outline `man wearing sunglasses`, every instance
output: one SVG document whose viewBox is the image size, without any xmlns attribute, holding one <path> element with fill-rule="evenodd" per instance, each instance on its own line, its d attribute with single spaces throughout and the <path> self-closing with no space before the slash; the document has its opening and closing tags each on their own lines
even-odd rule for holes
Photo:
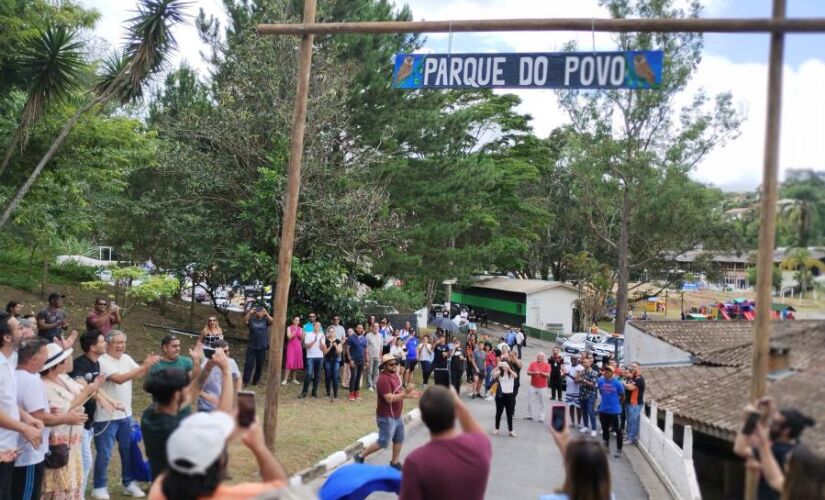
<svg viewBox="0 0 825 500">
<path fill-rule="evenodd" d="M 377 441 L 369 446 L 360 454 L 354 456 L 354 461 L 361 464 L 367 456 L 387 447 L 392 440 L 392 457 L 389 465 L 400 471 L 402 467 L 399 459 L 404 437 L 403 408 L 403 400 L 409 398 L 418 398 L 422 395 L 411 383 L 404 389 L 401 379 L 397 373 L 397 361 L 394 355 L 386 354 L 381 359 L 381 372 L 376 383 L 377 400 L 376 417 L 379 437 Z"/>
<path fill-rule="evenodd" d="M 115 325 L 120 325 L 122 321 L 119 308 L 116 304 L 110 303 L 104 298 L 98 297 L 95 301 L 94 308 L 86 317 L 86 329 L 89 331 L 95 330 L 104 336 L 112 330 Z"/>
</svg>

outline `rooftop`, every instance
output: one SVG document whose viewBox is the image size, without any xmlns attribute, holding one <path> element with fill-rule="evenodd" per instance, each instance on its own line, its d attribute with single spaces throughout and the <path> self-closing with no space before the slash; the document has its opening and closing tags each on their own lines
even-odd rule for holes
<svg viewBox="0 0 825 500">
<path fill-rule="evenodd" d="M 474 287 L 490 289 L 511 292 L 530 294 L 558 287 L 564 287 L 576 292 L 578 290 L 574 287 L 566 283 L 557 281 L 550 281 L 535 279 L 516 279 L 504 277 L 483 278 L 473 285 Z"/>
<path fill-rule="evenodd" d="M 753 324 L 749 322 L 731 322 L 651 321 L 632 323 L 635 328 L 690 352 L 696 356 L 696 364 L 692 366 L 646 368 L 645 373 L 647 384 L 647 399 L 658 403 L 659 407 L 671 411 L 682 423 L 692 425 L 699 431 L 725 439 L 732 440 L 741 423 L 742 409 L 748 401 L 750 388 Z M 767 393 L 776 399 L 780 407 L 794 407 L 820 421 L 825 413 L 825 364 L 820 363 L 825 357 L 825 321 L 798 321 L 773 322 L 772 341 L 779 341 L 790 348 L 790 375 L 768 383 Z M 804 434 L 804 440 L 825 454 L 825 420 Z"/>
</svg>

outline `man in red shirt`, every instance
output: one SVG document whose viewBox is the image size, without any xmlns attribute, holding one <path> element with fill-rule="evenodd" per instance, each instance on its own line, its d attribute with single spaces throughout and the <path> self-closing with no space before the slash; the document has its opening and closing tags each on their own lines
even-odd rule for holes
<svg viewBox="0 0 825 500">
<path fill-rule="evenodd" d="M 419 405 L 423 422 L 432 434 L 430 442 L 412 451 L 404 462 L 399 500 L 484 500 L 491 465 L 492 451 L 490 441 L 482 428 L 455 392 L 440 386 L 436 386 L 427 390 L 421 398 Z M 458 431 L 455 427 L 456 418 L 460 424 L 463 432 Z"/>
<path fill-rule="evenodd" d="M 121 317 L 119 307 L 115 304 L 111 304 L 104 298 L 98 297 L 95 301 L 94 309 L 87 314 L 86 319 L 86 326 L 87 330 L 96 330 L 105 336 L 110 331 L 113 329 L 114 325 L 121 325 Z"/>
<path fill-rule="evenodd" d="M 407 398 L 417 398 L 421 396 L 420 392 L 415 390 L 415 386 L 411 384 L 404 388 L 397 372 L 397 358 L 391 354 L 386 354 L 381 358 L 380 371 L 376 384 L 377 401 L 376 416 L 379 436 L 377 442 L 373 443 L 362 452 L 354 457 L 355 463 L 363 463 L 365 458 L 371 454 L 388 446 L 391 440 L 393 444 L 390 465 L 400 471 L 402 467 L 399 458 L 404 436 L 403 409 L 403 400 Z"/>
<path fill-rule="evenodd" d="M 550 364 L 546 362 L 546 357 L 542 351 L 537 354 L 536 360 L 529 365 L 527 375 L 531 377 L 530 387 L 529 385 L 528 414 L 527 419 L 530 420 L 536 419 L 540 422 L 544 422 L 546 414 L 547 396 L 548 380 L 550 376 L 551 369 Z M 537 415 L 533 414 L 536 409 Z"/>
</svg>

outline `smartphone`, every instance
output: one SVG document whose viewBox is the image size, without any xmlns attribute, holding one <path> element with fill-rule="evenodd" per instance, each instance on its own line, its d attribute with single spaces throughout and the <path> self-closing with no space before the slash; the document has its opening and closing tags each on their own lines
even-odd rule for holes
<svg viewBox="0 0 825 500">
<path fill-rule="evenodd" d="M 204 355 L 207 359 L 211 359 L 215 353 L 215 349 L 211 347 L 204 347 L 203 349 Z"/>
<path fill-rule="evenodd" d="M 551 408 L 551 425 L 553 429 L 559 432 L 563 431 L 566 425 L 566 405 L 553 405 Z"/>
<path fill-rule="evenodd" d="M 756 411 L 750 411 L 747 416 L 741 432 L 745 435 L 750 435 L 754 432 L 756 425 L 759 421 L 762 416 L 760 412 Z"/>
<path fill-rule="evenodd" d="M 237 421 L 239 426 L 245 428 L 249 427 L 255 420 L 256 409 L 255 398 L 255 393 L 251 391 L 238 391 L 238 410 Z"/>
</svg>

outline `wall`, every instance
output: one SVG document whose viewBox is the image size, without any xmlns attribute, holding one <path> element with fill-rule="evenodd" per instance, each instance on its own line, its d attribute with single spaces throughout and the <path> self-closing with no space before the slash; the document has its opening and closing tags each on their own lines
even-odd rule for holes
<svg viewBox="0 0 825 500">
<path fill-rule="evenodd" d="M 526 325 L 542 329 L 549 323 L 562 324 L 564 333 L 572 333 L 572 320 L 573 306 L 578 297 L 578 293 L 563 286 L 559 286 L 550 289 L 527 295 Z M 538 318 L 533 314 L 535 307 L 538 307 Z"/>
<path fill-rule="evenodd" d="M 665 430 L 661 430 L 656 423 L 658 410 L 654 401 L 650 409 L 650 417 L 642 414 L 641 418 L 638 445 L 640 451 L 673 496 L 678 500 L 701 500 L 702 497 L 693 463 L 693 440 L 692 427 L 684 426 L 683 444 L 681 448 L 673 441 L 673 414 L 668 411 L 665 416 Z"/>
<path fill-rule="evenodd" d="M 464 305 L 478 312 L 487 312 L 488 320 L 504 324 L 517 325 L 525 323 L 525 294 L 477 287 L 473 287 L 465 289 L 453 290 L 451 297 L 452 303 Z"/>
<path fill-rule="evenodd" d="M 676 365 L 681 364 L 688 365 L 692 365 L 692 356 L 687 352 L 659 339 L 645 333 L 636 328 L 631 324 L 627 324 L 625 334 L 624 355 L 624 359 L 637 362 L 644 365 Z"/>
</svg>

